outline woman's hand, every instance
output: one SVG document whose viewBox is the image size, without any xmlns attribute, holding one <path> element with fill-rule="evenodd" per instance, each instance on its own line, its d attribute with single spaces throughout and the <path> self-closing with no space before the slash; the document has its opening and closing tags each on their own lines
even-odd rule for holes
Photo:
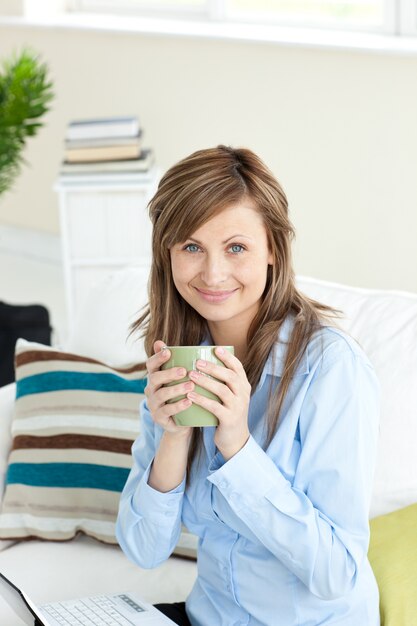
<svg viewBox="0 0 417 626">
<path fill-rule="evenodd" d="M 194 389 L 195 385 L 190 381 L 167 387 L 162 386 L 173 381 L 183 379 L 186 375 L 186 370 L 183 368 L 171 368 L 164 370 L 159 369 L 170 358 L 170 350 L 164 349 L 165 343 L 159 340 L 154 343 L 154 348 L 155 354 L 150 357 L 146 362 L 148 377 L 148 383 L 144 391 L 147 401 L 148 408 L 155 423 L 159 424 L 165 431 L 171 435 L 188 438 L 191 436 L 191 427 L 177 426 L 174 421 L 173 416 L 191 405 L 191 401 L 187 398 L 174 403 L 166 404 L 167 401 Z"/>
<path fill-rule="evenodd" d="M 251 388 L 242 365 L 240 361 L 228 351 L 221 348 L 215 348 L 216 357 L 224 363 L 224 367 L 205 361 L 197 361 L 197 366 L 202 373 L 192 370 L 189 374 L 190 379 L 200 386 L 218 396 L 221 402 L 207 398 L 193 391 L 187 393 L 187 397 L 191 399 L 193 403 L 200 405 L 215 415 L 219 421 L 214 438 L 215 444 L 226 460 L 230 459 L 235 454 L 244 446 L 250 435 L 248 427 L 248 416 Z M 203 375 L 206 373 L 218 380 Z"/>
</svg>

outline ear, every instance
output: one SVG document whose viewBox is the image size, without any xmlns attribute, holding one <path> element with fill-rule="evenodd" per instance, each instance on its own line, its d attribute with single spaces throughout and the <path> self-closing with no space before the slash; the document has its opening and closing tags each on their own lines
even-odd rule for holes
<svg viewBox="0 0 417 626">
<path fill-rule="evenodd" d="M 273 254 L 271 251 L 268 256 L 268 265 L 274 265 L 274 261 Z"/>
</svg>

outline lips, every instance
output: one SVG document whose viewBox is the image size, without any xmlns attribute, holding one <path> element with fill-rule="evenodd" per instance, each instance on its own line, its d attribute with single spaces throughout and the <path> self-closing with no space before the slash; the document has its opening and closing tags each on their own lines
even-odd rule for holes
<svg viewBox="0 0 417 626">
<path fill-rule="evenodd" d="M 237 291 L 237 289 L 232 290 L 228 291 L 225 290 L 221 291 L 211 291 L 195 288 L 200 297 L 206 301 L 211 302 L 222 302 L 229 298 L 231 295 Z"/>
</svg>

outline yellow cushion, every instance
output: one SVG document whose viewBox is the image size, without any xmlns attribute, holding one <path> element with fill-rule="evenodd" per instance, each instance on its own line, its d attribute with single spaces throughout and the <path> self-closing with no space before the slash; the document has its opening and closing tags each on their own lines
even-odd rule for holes
<svg viewBox="0 0 417 626">
<path fill-rule="evenodd" d="M 381 626 L 417 626 L 417 503 L 401 509 L 375 518 L 370 521 L 371 535 L 369 551 L 369 559 L 379 586 L 380 602 Z"/>
</svg>

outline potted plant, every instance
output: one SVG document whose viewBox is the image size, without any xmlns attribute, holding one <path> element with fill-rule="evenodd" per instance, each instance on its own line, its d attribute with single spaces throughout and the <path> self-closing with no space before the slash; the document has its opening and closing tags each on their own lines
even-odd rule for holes
<svg viewBox="0 0 417 626">
<path fill-rule="evenodd" d="M 4 61 L 0 70 L 0 195 L 10 188 L 18 175 L 25 161 L 22 152 L 28 137 L 35 136 L 42 125 L 41 118 L 48 110 L 48 103 L 53 99 L 52 83 L 49 79 L 47 65 L 41 62 L 36 54 L 25 48 L 21 53 L 15 54 L 8 60 Z"/>
</svg>

